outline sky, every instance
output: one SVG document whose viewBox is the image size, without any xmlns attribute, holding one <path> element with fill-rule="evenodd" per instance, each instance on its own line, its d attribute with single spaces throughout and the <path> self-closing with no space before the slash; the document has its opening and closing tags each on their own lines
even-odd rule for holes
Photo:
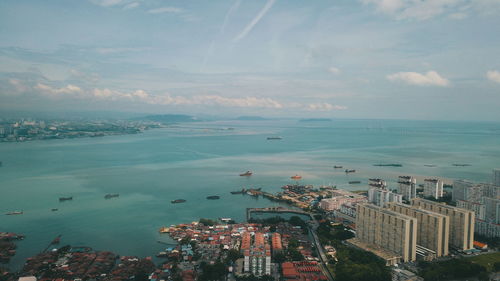
<svg viewBox="0 0 500 281">
<path fill-rule="evenodd" d="M 59 0 L 2 0 L 0 4 L 0 112 L 57 112 L 96 111 L 226 116 L 255 115 L 271 117 L 384 118 L 391 119 L 472 120 L 500 121 L 500 0 L 253 0 L 147 0 Z"/>
</svg>

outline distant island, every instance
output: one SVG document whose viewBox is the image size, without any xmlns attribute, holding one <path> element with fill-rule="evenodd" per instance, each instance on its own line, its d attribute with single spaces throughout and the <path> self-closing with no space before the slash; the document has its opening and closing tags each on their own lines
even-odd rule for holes
<svg viewBox="0 0 500 281">
<path fill-rule="evenodd" d="M 331 122 L 332 120 L 333 119 L 325 118 L 307 118 L 305 119 L 300 119 L 299 122 Z"/>
<path fill-rule="evenodd" d="M 156 122 L 165 123 L 170 123 L 189 122 L 193 122 L 202 121 L 197 118 L 193 116 L 188 115 L 176 114 L 163 114 L 161 115 L 149 115 L 138 119 Z"/>
<path fill-rule="evenodd" d="M 269 119 L 259 116 L 240 116 L 236 118 L 236 120 L 249 121 L 256 121 L 265 120 L 269 120 Z"/>
</svg>

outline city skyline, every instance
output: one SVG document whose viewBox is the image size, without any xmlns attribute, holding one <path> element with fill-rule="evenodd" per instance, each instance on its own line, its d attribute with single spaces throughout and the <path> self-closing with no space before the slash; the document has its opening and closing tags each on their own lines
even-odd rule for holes
<svg viewBox="0 0 500 281">
<path fill-rule="evenodd" d="M 1 25 L 0 64 L 0 110 L 33 112 L 110 111 L 145 113 L 177 113 L 225 116 L 242 115 L 260 115 L 270 117 L 384 118 L 393 119 L 477 120 L 500 120 L 500 57 L 498 31 L 500 5 L 498 1 L 475 1 L 459 0 L 414 2 L 398 0 L 387 1 L 371 0 L 304 3 L 297 1 L 214 1 L 194 4 L 180 1 L 94 0 L 69 3 L 60 1 L 28 2 L 5 1 L 0 4 Z"/>
</svg>

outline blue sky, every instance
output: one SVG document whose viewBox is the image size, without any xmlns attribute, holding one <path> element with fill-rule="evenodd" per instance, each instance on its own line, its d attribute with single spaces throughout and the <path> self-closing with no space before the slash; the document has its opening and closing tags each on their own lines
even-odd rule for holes
<svg viewBox="0 0 500 281">
<path fill-rule="evenodd" d="M 39 111 L 106 111 L 203 114 L 224 116 L 241 115 L 259 115 L 281 117 L 393 118 L 416 119 L 500 120 L 500 0 L 342 0 L 332 1 L 274 0 L 235 0 L 191 1 L 157 0 L 23 1 L 5 0 L 0 2 L 0 110 Z"/>
</svg>

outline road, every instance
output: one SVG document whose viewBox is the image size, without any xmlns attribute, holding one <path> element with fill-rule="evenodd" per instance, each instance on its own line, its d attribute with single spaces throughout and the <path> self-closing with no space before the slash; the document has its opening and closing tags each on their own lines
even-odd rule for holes
<svg viewBox="0 0 500 281">
<path fill-rule="evenodd" d="M 312 222 L 311 220 L 312 227 L 309 227 L 309 230 L 313 238 L 316 249 L 318 250 L 321 268 L 322 268 L 323 272 L 327 278 L 331 281 L 335 280 L 334 279 L 331 273 L 328 269 L 327 266 L 328 262 L 328 258 L 327 258 L 323 248 L 319 241 L 319 238 L 317 237 L 316 230 L 319 225 L 315 219 L 314 218 Z"/>
</svg>

